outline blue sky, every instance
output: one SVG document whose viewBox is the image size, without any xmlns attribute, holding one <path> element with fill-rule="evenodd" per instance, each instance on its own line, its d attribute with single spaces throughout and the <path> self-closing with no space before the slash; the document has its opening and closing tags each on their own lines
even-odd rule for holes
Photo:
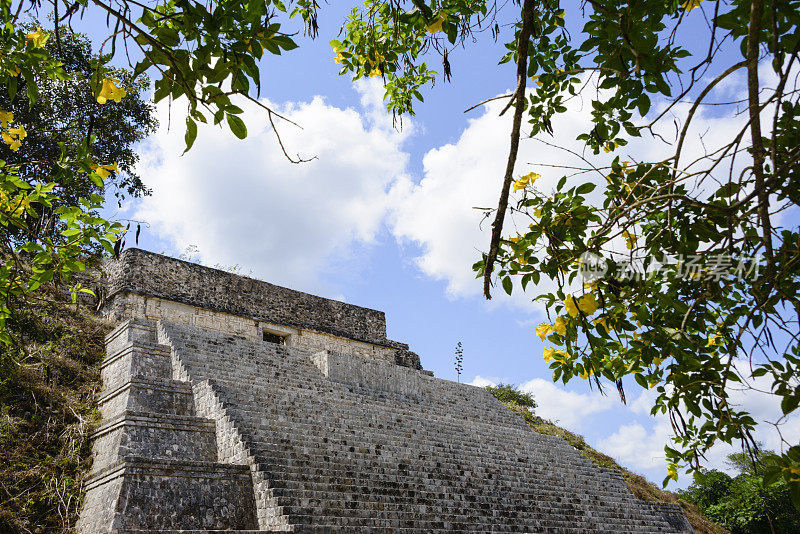
<svg viewBox="0 0 800 534">
<path fill-rule="evenodd" d="M 171 118 L 165 105 L 157 108 L 162 128 L 142 146 L 141 176 L 155 195 L 108 212 L 113 217 L 146 220 L 139 246 L 177 256 L 195 246 L 197 259 L 208 266 L 237 266 L 243 273 L 297 289 L 385 311 L 390 338 L 408 343 L 437 377 L 455 380 L 454 349 L 459 340 L 464 345 L 463 381 L 479 384 L 503 382 L 522 385 L 541 404 L 537 412 L 586 437 L 589 443 L 652 480 L 660 481 L 666 473 L 662 450 L 670 430 L 666 421 L 648 416 L 651 396 L 632 383 L 627 385 L 629 406 L 622 406 L 613 388 L 604 397 L 583 381 L 554 386 L 542 357 L 543 345 L 534 333 L 534 326 L 545 319 L 541 310 L 519 293 L 507 299 L 498 287 L 495 300 L 486 303 L 469 268 L 488 244 L 487 223 L 480 227 L 480 215 L 472 206 L 496 206 L 508 145 L 508 120 L 498 118 L 498 105 L 483 106 L 465 115 L 464 110 L 480 101 L 509 91 L 514 83 L 514 66 L 496 64 L 511 29 L 505 28 L 496 46 L 485 33 L 479 45 L 452 53 L 453 83 L 439 83 L 425 91 L 425 102 L 416 105 L 417 116 L 405 120 L 403 131 L 396 131 L 381 106 L 382 90 L 377 79 L 355 83 L 339 75 L 328 41 L 337 36 L 344 12 L 341 4 L 322 8 L 319 38 L 313 42 L 300 38 L 300 49 L 262 61 L 263 98 L 303 126 L 303 130 L 279 124 L 289 152 L 319 157 L 310 164 L 292 165 L 283 158 L 261 112 L 244 105 L 249 137 L 239 142 L 228 131 L 201 127 L 194 150 L 183 156 L 183 116 L 180 101 L 173 105 Z M 540 171 L 542 188 L 552 187 L 561 176 L 540 165 L 565 162 L 565 155 L 533 139 L 522 143 L 517 172 Z M 587 118 L 587 109 L 576 101 L 556 128 L 555 141 L 572 146 Z M 738 118 L 700 111 L 694 133 L 713 143 L 714 132 L 726 132 Z M 640 158 L 656 156 L 664 149 L 644 141 L 627 147 Z M 766 399 L 741 399 L 761 416 L 775 409 Z M 87 18 L 77 27 L 94 35 L 104 30 L 104 21 Z M 741 89 L 734 83 L 719 86 L 719 97 L 733 96 Z M 709 457 L 713 466 L 721 467 L 725 449 Z M 699 16 L 686 31 L 703 29 Z M 569 26 L 577 22 L 567 5 Z M 703 45 L 687 39 L 688 47 Z M 677 487 L 688 485 L 685 476 Z"/>
</svg>

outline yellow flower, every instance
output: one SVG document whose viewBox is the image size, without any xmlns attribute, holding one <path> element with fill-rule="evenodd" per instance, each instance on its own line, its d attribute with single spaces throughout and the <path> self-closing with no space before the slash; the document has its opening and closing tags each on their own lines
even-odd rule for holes
<svg viewBox="0 0 800 534">
<path fill-rule="evenodd" d="M 513 187 L 514 193 L 521 189 L 524 189 L 527 185 L 531 185 L 542 176 L 534 172 L 530 172 L 520 178 L 514 182 Z"/>
<path fill-rule="evenodd" d="M 565 307 L 570 316 L 574 318 L 578 316 L 578 308 L 576 299 L 572 295 L 568 295 L 564 302 Z"/>
<path fill-rule="evenodd" d="M 94 171 L 100 178 L 105 179 L 109 176 L 112 171 L 115 172 L 117 171 L 117 162 L 112 164 L 102 165 L 93 165 L 92 168 Z"/>
<path fill-rule="evenodd" d="M 584 379 L 584 380 L 588 379 L 589 374 L 588 370 L 584 369 L 585 370 L 579 373 L 580 378 Z"/>
<path fill-rule="evenodd" d="M 434 33 L 442 31 L 442 25 L 447 16 L 443 13 L 440 13 L 438 19 L 430 25 L 426 26 L 427 31 L 430 33 Z"/>
<path fill-rule="evenodd" d="M 622 236 L 626 239 L 626 245 L 629 250 L 632 250 L 635 246 L 637 241 L 637 237 L 632 233 L 626 230 L 622 232 Z"/>
<path fill-rule="evenodd" d="M 700 6 L 701 2 L 701 0 L 687 0 L 681 5 L 686 11 L 690 11 Z"/>
<path fill-rule="evenodd" d="M 27 137 L 27 133 L 24 127 L 25 126 L 20 125 L 20 126 L 15 128 L 11 127 L 7 129 L 8 133 L 15 136 L 19 139 L 23 139 Z"/>
<path fill-rule="evenodd" d="M 335 57 L 334 58 L 334 62 L 337 63 L 342 63 L 344 59 L 344 57 L 341 53 L 337 53 Z"/>
<path fill-rule="evenodd" d="M 543 359 L 547 362 L 554 358 L 558 359 L 557 356 L 561 356 L 562 358 L 566 358 L 566 353 L 562 350 L 558 349 L 554 349 L 550 347 L 545 347 L 543 354 Z"/>
<path fill-rule="evenodd" d="M 562 317 L 558 317 L 555 322 L 552 326 L 554 332 L 562 337 L 566 335 L 566 328 L 567 324 L 565 319 Z"/>
<path fill-rule="evenodd" d="M 556 17 L 563 20 L 565 16 L 565 12 L 562 8 L 562 10 L 560 10 L 556 13 Z"/>
<path fill-rule="evenodd" d="M 718 345 L 718 340 L 721 336 L 718 334 L 712 334 L 709 338 L 706 347 L 709 347 Z"/>
<path fill-rule="evenodd" d="M 2 128 L 7 128 L 9 122 L 13 121 L 13 112 L 1 111 L 0 112 L 0 123 L 2 123 Z"/>
<path fill-rule="evenodd" d="M 543 342 L 547 336 L 553 331 L 553 325 L 541 324 L 536 327 L 536 334 Z"/>
<path fill-rule="evenodd" d="M 534 216 L 539 217 L 543 216 L 542 215 L 542 208 L 538 208 L 534 210 Z"/>
<path fill-rule="evenodd" d="M 593 293 L 588 293 L 579 299 L 578 304 L 579 309 L 584 313 L 588 315 L 592 314 L 599 308 L 599 304 L 596 299 Z"/>
<path fill-rule="evenodd" d="M 612 151 L 616 148 L 616 144 L 613 142 L 609 142 L 604 146 L 604 150 L 607 154 L 608 153 Z"/>
<path fill-rule="evenodd" d="M 120 81 L 116 79 L 103 78 L 101 92 L 97 95 L 97 103 L 104 104 L 110 99 L 119 102 L 127 94 L 125 90 L 114 85 Z"/>
<path fill-rule="evenodd" d="M 375 67 L 369 72 L 367 76 L 370 77 L 379 77 L 383 75 L 382 71 L 379 67 Z"/>
<path fill-rule="evenodd" d="M 45 33 L 43 33 L 41 27 L 37 27 L 36 32 L 31 33 L 27 34 L 26 38 L 32 41 L 34 48 L 41 48 L 46 42 L 49 36 Z"/>
<path fill-rule="evenodd" d="M 9 145 L 10 149 L 14 151 L 17 151 L 21 145 L 21 140 L 27 136 L 24 126 L 20 125 L 19 127 L 7 127 L 7 123 L 4 120 L 3 125 L 6 129 L 2 133 L 3 142 Z"/>
</svg>

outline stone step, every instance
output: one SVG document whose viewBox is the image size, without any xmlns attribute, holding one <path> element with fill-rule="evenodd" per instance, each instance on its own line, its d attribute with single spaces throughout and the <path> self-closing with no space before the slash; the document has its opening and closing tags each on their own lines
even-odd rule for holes
<svg viewBox="0 0 800 534">
<path fill-rule="evenodd" d="M 277 514 L 299 532 L 515 532 L 552 531 L 575 532 L 678 532 L 665 518 L 671 510 L 657 510 L 637 500 L 618 477 L 596 467 L 562 439 L 538 434 L 484 390 L 419 375 L 403 378 L 378 364 L 353 357 L 322 355 L 177 325 L 160 321 L 157 339 L 172 348 L 176 376 L 195 383 L 195 394 L 203 399 L 201 412 L 213 417 L 225 439 L 220 454 L 251 466 L 259 502 L 269 502 L 270 510 L 259 509 L 259 518 Z M 410 380 L 411 389 L 383 381 Z"/>
</svg>

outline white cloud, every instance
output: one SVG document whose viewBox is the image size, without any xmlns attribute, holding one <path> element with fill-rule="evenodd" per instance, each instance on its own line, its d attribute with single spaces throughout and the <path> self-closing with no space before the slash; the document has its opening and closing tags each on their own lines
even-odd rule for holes
<svg viewBox="0 0 800 534">
<path fill-rule="evenodd" d="M 636 423 L 621 425 L 618 430 L 609 436 L 599 441 L 598 446 L 599 450 L 615 459 L 621 464 L 634 470 L 658 470 L 665 471 L 666 466 L 665 462 L 664 447 L 669 438 L 670 428 L 668 422 L 659 418 L 651 430 L 646 429 L 642 424 Z"/>
<path fill-rule="evenodd" d="M 483 377 L 477 374 L 474 379 L 470 382 L 468 384 L 479 387 L 495 386 L 502 381 L 497 377 Z"/>
<path fill-rule="evenodd" d="M 560 426 L 576 431 L 580 429 L 584 421 L 589 417 L 612 409 L 617 403 L 612 397 L 602 395 L 598 392 L 584 393 L 576 393 L 562 388 L 550 381 L 539 378 L 535 378 L 521 385 L 520 390 L 533 395 L 537 403 L 536 414 L 546 419 L 552 420 Z"/>
<path fill-rule="evenodd" d="M 266 103 L 302 126 L 302 130 L 275 119 L 289 153 L 318 158 L 302 165 L 290 163 L 283 155 L 263 111 L 253 104 L 243 106 L 249 134 L 243 142 L 235 139 L 227 129 L 201 126 L 194 148 L 182 157 L 184 109 L 174 104 L 169 122 L 165 106 L 159 107 L 161 126 L 153 139 L 154 148 L 145 155 L 139 172 L 154 194 L 143 200 L 136 216 L 152 223 L 157 233 L 171 240 L 177 250 L 196 244 L 204 264 L 240 265 L 258 277 L 284 284 L 316 288 L 318 277 L 331 261 L 346 259 L 362 246 L 371 244 L 384 221 L 388 206 L 390 188 L 406 169 L 408 156 L 401 146 L 414 128 L 408 122 L 402 133 L 394 130 L 382 107 L 382 88 L 375 83 L 360 83 L 355 86 L 361 94 L 361 109 L 341 109 L 329 105 L 319 96 L 308 102 L 283 104 Z"/>
</svg>

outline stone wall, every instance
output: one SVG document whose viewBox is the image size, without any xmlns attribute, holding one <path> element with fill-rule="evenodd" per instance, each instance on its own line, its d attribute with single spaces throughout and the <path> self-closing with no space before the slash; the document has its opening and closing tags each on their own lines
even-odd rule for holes
<svg viewBox="0 0 800 534">
<path fill-rule="evenodd" d="M 282 287 L 258 280 L 136 249 L 128 249 L 116 260 L 108 261 L 104 269 L 108 278 L 109 299 L 113 299 L 117 293 L 129 293 L 157 297 L 206 309 L 297 328 L 313 330 L 374 344 L 386 344 L 386 326 L 383 312 L 316 296 Z"/>
<path fill-rule="evenodd" d="M 217 311 L 213 311 L 182 303 L 144 295 L 121 292 L 116 294 L 112 305 L 106 306 L 106 312 L 115 322 L 135 318 L 153 320 L 167 320 L 173 322 L 236 335 L 255 340 L 262 340 L 263 332 L 268 332 L 284 336 L 286 346 L 311 350 L 329 350 L 344 354 L 360 356 L 366 359 L 393 363 L 413 367 L 396 361 L 396 354 L 400 352 L 408 352 L 403 346 L 393 347 L 368 343 L 326 333 L 291 327 Z"/>
<path fill-rule="evenodd" d="M 107 276 L 108 294 L 102 312 L 112 320 L 119 322 L 131 319 L 165 320 L 260 340 L 265 332 L 283 336 L 287 346 L 317 351 L 324 350 L 420 369 L 419 357 L 405 344 L 386 339 L 385 318 L 383 312 L 315 296 L 244 277 L 136 249 L 128 249 L 118 259 L 107 262 L 104 268 Z"/>
</svg>

